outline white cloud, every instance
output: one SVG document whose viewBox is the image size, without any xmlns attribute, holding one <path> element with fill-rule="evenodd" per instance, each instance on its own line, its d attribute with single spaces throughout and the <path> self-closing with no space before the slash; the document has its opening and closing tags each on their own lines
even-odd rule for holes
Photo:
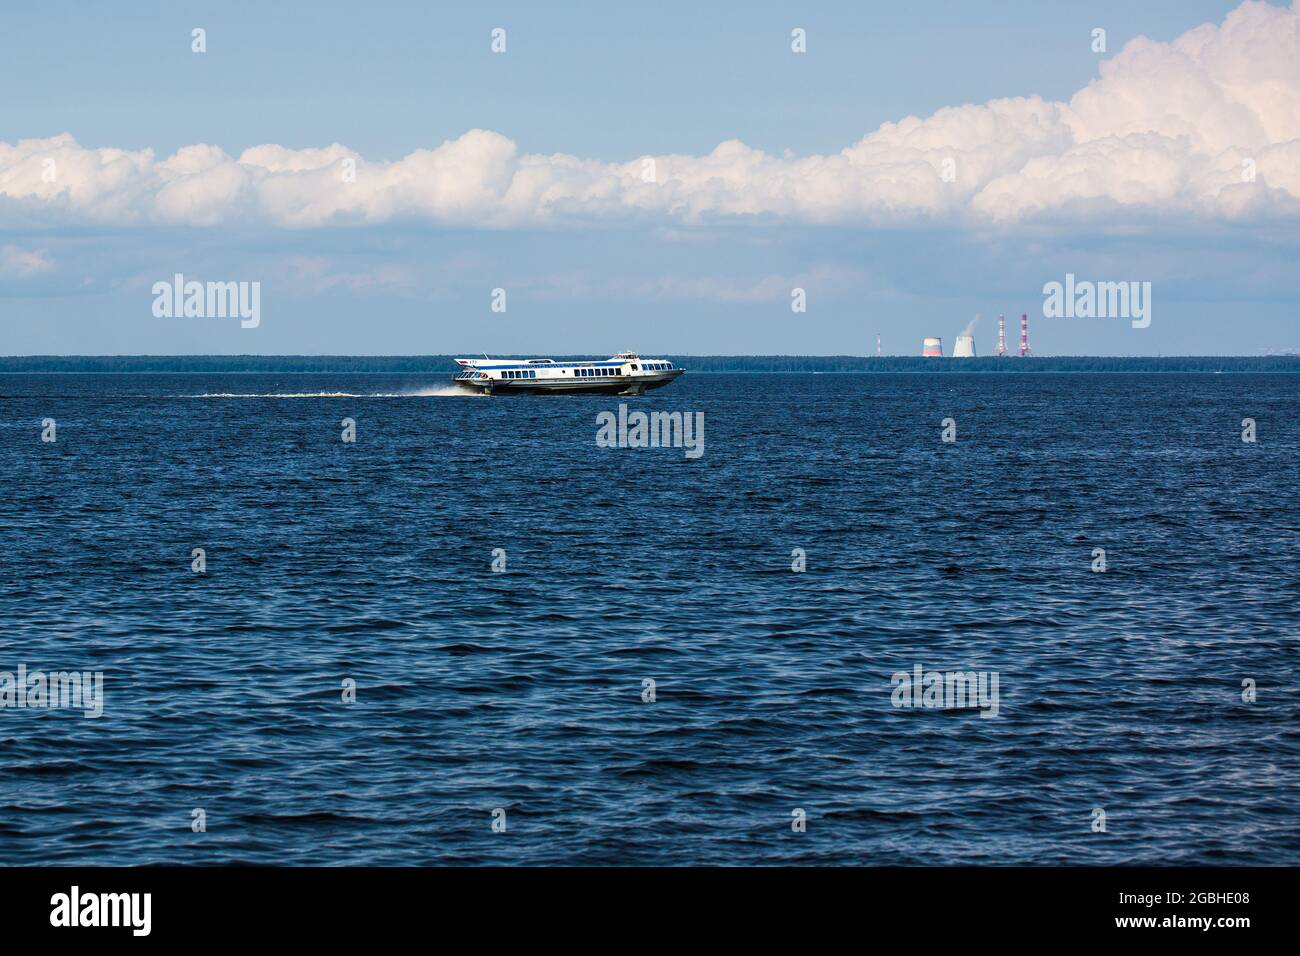
<svg viewBox="0 0 1300 956">
<path fill-rule="evenodd" d="M 54 268 L 54 262 L 43 252 L 26 250 L 12 244 L 0 245 L 0 278 L 26 279 L 50 271 Z"/>
<path fill-rule="evenodd" d="M 1247 1 L 1219 25 L 1205 24 L 1168 43 L 1137 38 L 1100 66 L 1099 77 L 1065 103 L 1028 96 L 942 109 L 931 116 L 888 123 L 836 154 L 781 158 L 730 140 L 703 156 L 654 156 L 654 182 L 644 181 L 645 157 L 611 165 L 567 155 L 521 155 L 513 141 L 495 131 L 473 130 L 432 150 L 418 150 L 395 162 L 370 162 L 339 144 L 301 151 L 270 144 L 246 150 L 236 160 L 212 145 L 192 145 L 159 162 L 150 150 L 83 149 L 69 135 L 0 145 L 0 223 L 13 211 L 42 220 L 121 224 L 175 223 L 201 226 L 251 222 L 294 228 L 410 221 L 501 227 L 630 218 L 693 225 L 710 218 L 759 217 L 815 223 L 875 224 L 940 219 L 979 223 L 1150 215 L 1235 220 L 1300 215 L 1300 0 L 1290 9 Z"/>
<path fill-rule="evenodd" d="M 643 298 L 730 303 L 789 302 L 794 288 L 815 288 L 818 295 L 830 298 L 844 289 L 858 287 L 865 281 L 865 276 L 858 270 L 822 265 L 796 275 L 727 276 L 698 276 L 664 275 L 652 280 L 625 280 L 623 284 L 630 286 L 632 291 Z"/>
<path fill-rule="evenodd" d="M 382 264 L 373 268 L 360 270 L 344 268 L 334 259 L 322 256 L 294 255 L 284 260 L 283 265 L 288 275 L 297 282 L 299 288 L 308 291 L 317 292 L 340 288 L 356 291 L 376 288 L 393 289 L 411 289 L 417 287 L 417 275 L 409 268 L 391 264 Z"/>
</svg>

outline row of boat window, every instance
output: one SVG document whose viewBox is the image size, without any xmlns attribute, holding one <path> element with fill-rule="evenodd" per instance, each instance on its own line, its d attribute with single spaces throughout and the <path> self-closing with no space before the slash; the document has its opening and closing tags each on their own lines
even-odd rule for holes
<svg viewBox="0 0 1300 956">
<path fill-rule="evenodd" d="M 648 370 L 665 370 L 673 368 L 671 363 L 643 363 L 643 369 Z"/>
<path fill-rule="evenodd" d="M 621 369 L 617 368 L 607 368 L 595 367 L 587 368 L 579 367 L 574 370 L 576 376 L 581 377 L 604 377 L 608 376 L 621 375 Z"/>
<path fill-rule="evenodd" d="M 526 370 L 510 371 L 508 370 L 503 372 L 503 377 L 510 379 L 517 378 L 536 378 L 536 372 L 531 370 Z"/>
</svg>

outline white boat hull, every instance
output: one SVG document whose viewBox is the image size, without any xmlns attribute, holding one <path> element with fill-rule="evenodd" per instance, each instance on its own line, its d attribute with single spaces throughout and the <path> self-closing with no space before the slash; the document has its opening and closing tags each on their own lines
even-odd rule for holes
<svg viewBox="0 0 1300 956">
<path fill-rule="evenodd" d="M 554 362 L 550 360 L 457 359 L 463 370 L 453 378 L 453 384 L 469 391 L 487 394 L 589 394 L 634 396 L 667 385 L 683 374 L 685 370 L 673 367 L 667 360 L 643 360 L 632 352 L 601 362 Z"/>
</svg>

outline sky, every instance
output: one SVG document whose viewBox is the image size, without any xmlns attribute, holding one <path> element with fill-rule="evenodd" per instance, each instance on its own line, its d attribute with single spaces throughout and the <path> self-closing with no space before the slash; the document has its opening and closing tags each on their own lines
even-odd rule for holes
<svg viewBox="0 0 1300 956">
<path fill-rule="evenodd" d="M 1075 2 L 516 4 L 159 2 L 20 5 L 6 11 L 0 56 L 0 354 L 598 354 L 633 348 L 647 354 L 873 354 L 919 354 L 922 336 L 951 338 L 974 318 L 979 353 L 992 353 L 999 312 L 1013 331 L 1027 312 L 1036 354 L 1164 355 L 1300 352 L 1300 11 L 1284 2 Z M 1045 284 L 1076 280 L 1149 284 L 1150 324 L 1136 328 L 1127 316 L 1060 317 L 1044 314 Z M 180 273 L 187 281 L 259 283 L 257 325 L 223 317 L 158 316 L 155 285 Z"/>
</svg>

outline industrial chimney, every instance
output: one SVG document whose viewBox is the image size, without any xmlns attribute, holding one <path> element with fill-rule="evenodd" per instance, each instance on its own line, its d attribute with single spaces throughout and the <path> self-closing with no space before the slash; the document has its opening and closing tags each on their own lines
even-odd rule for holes
<svg viewBox="0 0 1300 956">
<path fill-rule="evenodd" d="M 922 357 L 943 357 L 942 343 L 942 339 L 938 337 L 927 337 L 923 339 L 923 346 Z"/>
<path fill-rule="evenodd" d="M 975 326 L 981 317 L 977 314 L 957 336 L 955 342 L 952 357 L 957 358 L 973 358 L 976 354 L 973 334 Z"/>
</svg>

